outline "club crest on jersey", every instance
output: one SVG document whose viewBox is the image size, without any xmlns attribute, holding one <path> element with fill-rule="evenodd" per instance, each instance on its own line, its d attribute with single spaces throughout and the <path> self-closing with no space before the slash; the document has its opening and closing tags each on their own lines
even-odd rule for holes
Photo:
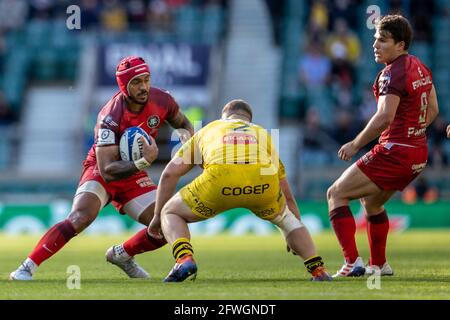
<svg viewBox="0 0 450 320">
<path fill-rule="evenodd" d="M 158 115 L 154 115 L 150 117 L 149 116 L 147 123 L 149 128 L 154 128 L 158 127 L 160 123 L 160 119 Z"/>
</svg>

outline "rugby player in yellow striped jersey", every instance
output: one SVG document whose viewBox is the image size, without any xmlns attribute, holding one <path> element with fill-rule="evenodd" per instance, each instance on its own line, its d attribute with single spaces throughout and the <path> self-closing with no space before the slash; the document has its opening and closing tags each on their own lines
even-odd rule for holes
<svg viewBox="0 0 450 320">
<path fill-rule="evenodd" d="M 163 171 L 159 184 L 156 200 L 155 215 L 149 226 L 148 233 L 155 237 L 162 237 L 161 232 L 171 246 L 176 263 L 164 282 L 179 282 L 189 278 L 196 278 L 197 267 L 193 257 L 193 249 L 190 243 L 190 233 L 187 224 L 207 219 L 232 208 L 247 208 L 262 219 L 270 221 L 280 229 L 286 239 L 288 251 L 291 250 L 303 260 L 307 269 L 312 275 L 312 280 L 320 281 L 332 279 L 325 270 L 322 258 L 318 256 L 312 239 L 305 225 L 301 222 L 300 213 L 288 183 L 283 165 L 267 131 L 262 127 L 252 123 L 252 109 L 244 100 L 232 100 L 223 107 L 221 119 L 212 122 L 200 130 L 184 144 Z M 181 177 L 191 170 L 196 165 L 202 165 L 204 172 L 174 195 L 177 183 Z"/>
</svg>

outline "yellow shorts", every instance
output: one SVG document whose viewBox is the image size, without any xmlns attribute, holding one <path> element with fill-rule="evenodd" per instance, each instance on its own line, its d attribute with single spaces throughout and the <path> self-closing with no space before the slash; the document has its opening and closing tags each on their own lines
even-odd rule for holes
<svg viewBox="0 0 450 320">
<path fill-rule="evenodd" d="M 247 208 L 261 218 L 266 220 L 270 220 L 280 213 L 284 208 L 286 201 L 284 196 L 280 189 L 278 173 L 271 175 L 265 175 L 261 174 L 262 165 L 252 164 L 236 164 L 224 165 L 222 164 L 209 166 L 204 172 L 193 181 L 180 190 L 180 194 L 185 203 L 190 207 L 193 213 L 202 218 L 210 218 L 224 211 L 235 208 Z"/>
</svg>

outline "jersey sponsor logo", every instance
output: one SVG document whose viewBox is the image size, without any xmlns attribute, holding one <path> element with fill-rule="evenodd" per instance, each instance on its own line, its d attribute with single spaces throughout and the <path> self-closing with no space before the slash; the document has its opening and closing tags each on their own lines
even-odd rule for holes
<svg viewBox="0 0 450 320">
<path fill-rule="evenodd" d="M 271 186 L 268 184 L 264 184 L 260 185 L 249 186 L 239 187 L 226 187 L 222 188 L 222 192 L 221 190 L 222 195 L 229 196 L 247 195 L 250 194 L 262 194 Z"/>
<path fill-rule="evenodd" d="M 262 218 L 273 215 L 275 213 L 275 209 L 273 208 L 267 208 L 269 209 L 257 210 L 256 209 L 255 214 L 260 217 Z"/>
<path fill-rule="evenodd" d="M 158 115 L 154 115 L 150 117 L 149 117 L 147 121 L 147 124 L 149 128 L 154 128 L 158 127 L 160 123 L 160 119 Z"/>
<path fill-rule="evenodd" d="M 390 70 L 386 70 L 381 74 L 378 82 L 379 90 L 379 94 L 381 94 L 383 95 L 387 93 L 388 87 L 391 80 L 391 74 Z"/>
<path fill-rule="evenodd" d="M 136 179 L 136 184 L 138 184 L 140 188 L 149 187 L 155 185 L 149 177 L 144 177 L 137 180 Z"/>
<path fill-rule="evenodd" d="M 425 77 L 412 82 L 413 90 L 415 90 L 423 86 L 425 86 L 429 84 L 432 84 L 432 81 L 430 76 L 427 76 Z"/>
<path fill-rule="evenodd" d="M 196 205 L 193 209 L 199 213 L 200 214 L 206 217 L 211 217 L 215 215 L 215 211 L 212 209 L 206 206 L 203 202 L 196 198 L 195 197 L 194 201 L 196 204 Z"/>
<path fill-rule="evenodd" d="M 105 116 L 102 120 L 102 124 L 104 125 L 111 126 L 118 126 L 118 125 L 113 119 L 111 115 L 109 115 Z"/>
<path fill-rule="evenodd" d="M 424 162 L 424 163 L 417 164 L 413 164 L 411 168 L 413 172 L 413 174 L 420 173 L 425 167 L 427 163 L 428 162 Z"/>
<path fill-rule="evenodd" d="M 364 154 L 361 158 L 361 161 L 366 165 L 371 161 L 373 160 L 373 155 L 372 151 L 367 152 L 365 155 Z"/>
<path fill-rule="evenodd" d="M 97 145 L 110 144 L 114 144 L 115 142 L 115 134 L 112 130 L 108 129 L 99 129 L 98 134 L 98 138 Z"/>
<path fill-rule="evenodd" d="M 424 136 L 426 132 L 426 127 L 422 128 L 409 127 L 408 130 L 408 138 L 412 136 L 416 137 L 420 136 Z"/>
<path fill-rule="evenodd" d="M 226 144 L 257 144 L 258 142 L 257 138 L 253 135 L 245 133 L 235 132 L 231 133 L 229 133 L 223 136 L 223 143 Z"/>
</svg>

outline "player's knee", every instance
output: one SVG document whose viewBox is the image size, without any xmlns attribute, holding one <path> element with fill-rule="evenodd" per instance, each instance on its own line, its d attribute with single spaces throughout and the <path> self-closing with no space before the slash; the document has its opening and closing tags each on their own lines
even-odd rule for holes
<svg viewBox="0 0 450 320">
<path fill-rule="evenodd" d="M 87 211 L 79 210 L 75 210 L 69 215 L 69 219 L 71 222 L 76 232 L 79 233 L 89 226 L 95 219 L 97 215 L 98 214 L 94 214 Z"/>
<path fill-rule="evenodd" d="M 167 221 L 168 217 L 170 220 L 170 216 L 176 214 L 172 208 L 169 204 L 170 203 L 166 203 L 166 205 L 162 208 L 160 216 L 161 217 L 161 221 Z"/>
<path fill-rule="evenodd" d="M 304 227 L 304 225 L 300 220 L 296 218 L 292 212 L 286 207 L 285 211 L 281 214 L 277 216 L 273 219 L 270 221 L 274 224 L 280 229 L 283 234 L 285 238 L 293 231 L 300 228 Z"/>
<path fill-rule="evenodd" d="M 360 202 L 364 209 L 366 217 L 369 216 L 375 215 L 384 210 L 384 207 L 377 204 L 372 203 L 364 198 L 362 198 L 361 197 Z"/>
<path fill-rule="evenodd" d="M 148 214 L 142 213 L 138 218 L 138 222 L 146 226 L 148 226 L 152 219 L 153 218 L 153 214 Z"/>
<path fill-rule="evenodd" d="M 169 205 L 166 202 L 166 206 L 165 204 L 161 211 L 161 217 L 166 216 L 169 214 L 171 214 L 172 211 Z"/>
<path fill-rule="evenodd" d="M 138 222 L 144 225 L 148 226 L 153 218 L 154 214 L 154 206 L 150 207 L 152 208 L 148 208 L 145 210 L 140 214 L 139 214 L 137 218 Z"/>
<path fill-rule="evenodd" d="M 326 196 L 327 194 L 327 200 L 329 201 L 335 198 L 337 193 L 336 190 L 337 192 L 337 188 L 334 183 L 333 185 L 328 188 L 327 191 Z"/>
</svg>

